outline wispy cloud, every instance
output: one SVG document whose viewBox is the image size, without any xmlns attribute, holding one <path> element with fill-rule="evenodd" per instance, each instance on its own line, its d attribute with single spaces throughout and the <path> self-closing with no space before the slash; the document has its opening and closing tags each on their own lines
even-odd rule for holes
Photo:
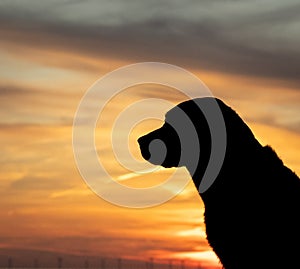
<svg viewBox="0 0 300 269">
<path fill-rule="evenodd" d="M 41 3 L 37 5 L 34 0 L 35 9 L 28 8 L 28 3 L 23 5 L 13 1 L 2 3 L 0 17 L 2 26 L 1 35 L 6 42 L 22 42 L 24 46 L 32 46 L 40 48 L 79 52 L 96 58 L 107 57 L 131 61 L 158 60 L 198 68 L 266 77 L 279 77 L 289 80 L 299 80 L 299 38 L 297 30 L 300 23 L 298 15 L 300 7 L 297 1 L 290 0 L 285 2 L 275 1 L 270 6 L 268 1 L 263 1 L 259 6 L 255 2 L 235 1 L 220 1 L 212 3 L 208 1 L 202 1 L 197 3 L 190 1 L 184 3 L 167 1 L 160 5 L 144 2 L 125 4 L 121 2 L 114 3 L 90 1 L 82 3 L 72 2 Z M 93 12 L 81 12 L 84 10 L 93 10 Z"/>
</svg>

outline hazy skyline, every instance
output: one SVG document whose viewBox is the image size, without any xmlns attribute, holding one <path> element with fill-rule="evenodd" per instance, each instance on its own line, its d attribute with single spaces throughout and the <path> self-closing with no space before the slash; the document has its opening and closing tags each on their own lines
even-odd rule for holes
<svg viewBox="0 0 300 269">
<path fill-rule="evenodd" d="M 72 152 L 72 122 L 78 104 L 84 93 L 98 78 L 123 65 L 145 61 L 165 62 L 183 67 L 198 76 L 210 89 L 214 95 L 222 99 L 236 110 L 251 128 L 261 143 L 272 145 L 285 164 L 300 175 L 300 89 L 299 85 L 300 51 L 298 30 L 300 25 L 300 1 L 150 1 L 83 1 L 1 1 L 0 6 L 1 39 L 0 46 L 1 65 L 0 70 L 0 140 L 2 152 L 1 156 L 0 193 L 0 247 L 3 252 L 7 249 L 28 249 L 54 251 L 82 255 L 111 255 L 132 258 L 181 258 L 200 259 L 208 264 L 217 264 L 216 259 L 206 242 L 202 203 L 191 183 L 183 192 L 165 204 L 147 209 L 128 209 L 112 205 L 96 196 L 85 184 L 77 171 Z M 182 96 L 169 94 L 166 88 L 143 85 L 125 93 L 111 103 L 109 119 L 113 120 L 122 106 L 141 98 L 155 97 L 169 100 L 176 104 Z M 132 179 L 123 183 L 141 186 L 158 182 L 164 178 L 169 171 L 161 171 L 156 173 Z M 110 150 L 99 151 L 117 177 L 124 172 L 114 161 Z M 135 131 L 132 140 L 142 132 L 156 128 L 155 123 L 149 122 Z M 111 124 L 108 119 L 99 137 L 110 132 Z M 132 152 L 140 159 L 137 145 L 132 144 Z"/>
</svg>

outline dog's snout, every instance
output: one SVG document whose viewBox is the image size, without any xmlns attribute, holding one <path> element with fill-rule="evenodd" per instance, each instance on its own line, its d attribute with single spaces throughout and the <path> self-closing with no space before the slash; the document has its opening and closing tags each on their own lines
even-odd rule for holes
<svg viewBox="0 0 300 269">
<path fill-rule="evenodd" d="M 139 144 L 139 145 L 143 144 L 145 139 L 143 135 L 142 137 L 138 138 L 138 140 L 137 140 Z"/>
<path fill-rule="evenodd" d="M 137 140 L 140 146 L 141 151 L 142 155 L 145 160 L 149 160 L 151 156 L 149 149 L 149 146 L 150 142 L 148 138 L 146 137 L 148 136 L 143 136 L 139 138 L 137 139 L 139 140 Z"/>
<path fill-rule="evenodd" d="M 140 147 L 141 153 L 144 159 L 152 164 L 156 165 L 160 165 L 164 167 L 178 167 L 180 159 L 181 153 L 181 145 L 176 132 L 169 124 L 165 123 L 162 127 L 151 132 L 137 139 Z"/>
<path fill-rule="evenodd" d="M 143 137 L 138 138 L 138 140 L 137 140 L 141 148 L 143 148 L 149 144 L 149 139 L 145 136 L 141 136 Z"/>
</svg>

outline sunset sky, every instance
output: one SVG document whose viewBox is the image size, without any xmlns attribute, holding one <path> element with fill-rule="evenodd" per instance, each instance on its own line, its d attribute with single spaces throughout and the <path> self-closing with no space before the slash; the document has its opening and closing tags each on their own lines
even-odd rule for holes
<svg viewBox="0 0 300 269">
<path fill-rule="evenodd" d="M 0 165 L 0 256 L 22 250 L 41 250 L 88 256 L 119 257 L 137 259 L 181 259 L 200 260 L 203 265 L 219 268 L 218 261 L 206 241 L 203 220 L 203 204 L 192 183 L 173 199 L 154 207 L 138 209 L 126 208 L 114 205 L 100 198 L 89 189 L 77 170 L 72 150 L 72 124 L 77 107 L 84 94 L 96 80 L 119 67 L 138 62 L 162 62 L 177 65 L 190 71 L 202 80 L 216 97 L 220 98 L 237 111 L 263 145 L 269 144 L 274 148 L 284 163 L 299 175 L 300 171 L 300 16 L 300 4 L 298 0 L 226 1 L 103 1 L 40 1 L 36 0 L 16 1 L 0 1 L 0 138 L 1 148 Z M 169 87 L 147 84 L 131 88 L 112 99 L 101 116 L 96 131 L 96 144 L 99 157 L 116 180 L 126 178 L 120 183 L 135 187 L 150 187 L 164 181 L 174 170 L 162 170 L 130 178 L 132 174 L 117 163 L 109 140 L 114 121 L 133 102 L 148 98 L 161 98 L 175 105 L 185 99 L 182 95 Z M 129 150 L 141 165 L 147 167 L 140 155 L 136 138 L 160 125 L 164 118 L 165 108 L 155 105 L 149 109 L 157 109 L 161 120 L 150 120 L 142 122 L 133 129 L 131 134 L 126 133 L 121 124 L 117 129 L 117 138 L 129 137 Z M 118 150 L 125 163 L 127 146 L 121 144 Z M 190 176 L 182 169 L 175 176 L 175 181 Z M 145 107 L 136 113 L 145 113 L 149 108 Z"/>
</svg>

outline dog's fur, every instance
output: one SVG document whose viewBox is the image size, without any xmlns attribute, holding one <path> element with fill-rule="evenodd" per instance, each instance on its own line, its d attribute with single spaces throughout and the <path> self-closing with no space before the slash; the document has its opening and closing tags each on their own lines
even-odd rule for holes
<svg viewBox="0 0 300 269">
<path fill-rule="evenodd" d="M 177 106 L 183 110 L 193 123 L 196 129 L 201 150 L 201 156 L 196 171 L 191 173 L 195 186 L 198 188 L 210 157 L 211 137 L 208 124 L 205 117 L 198 106 L 211 104 L 217 102 L 223 114 L 227 136 L 227 145 L 224 162 L 216 179 L 209 189 L 201 194 L 205 207 L 205 219 L 207 239 L 213 249 L 226 269 L 247 268 L 300 268 L 300 251 L 299 247 L 300 239 L 299 231 L 300 227 L 300 180 L 292 171 L 283 164 L 271 147 L 262 145 L 257 141 L 249 128 L 237 114 L 220 100 L 212 98 L 202 98 L 183 102 Z M 166 123 L 160 128 L 142 137 L 138 141 L 144 158 L 156 164 L 154 160 L 157 153 L 149 150 L 149 145 L 153 139 L 161 139 L 166 145 L 167 153 L 164 161 L 160 164 L 165 167 L 177 167 L 184 164 L 189 169 L 188 158 L 185 163 L 179 163 L 180 156 L 183 151 L 182 144 L 176 132 L 168 122 L 168 118 L 176 111 L 172 109 L 166 114 Z"/>
</svg>

